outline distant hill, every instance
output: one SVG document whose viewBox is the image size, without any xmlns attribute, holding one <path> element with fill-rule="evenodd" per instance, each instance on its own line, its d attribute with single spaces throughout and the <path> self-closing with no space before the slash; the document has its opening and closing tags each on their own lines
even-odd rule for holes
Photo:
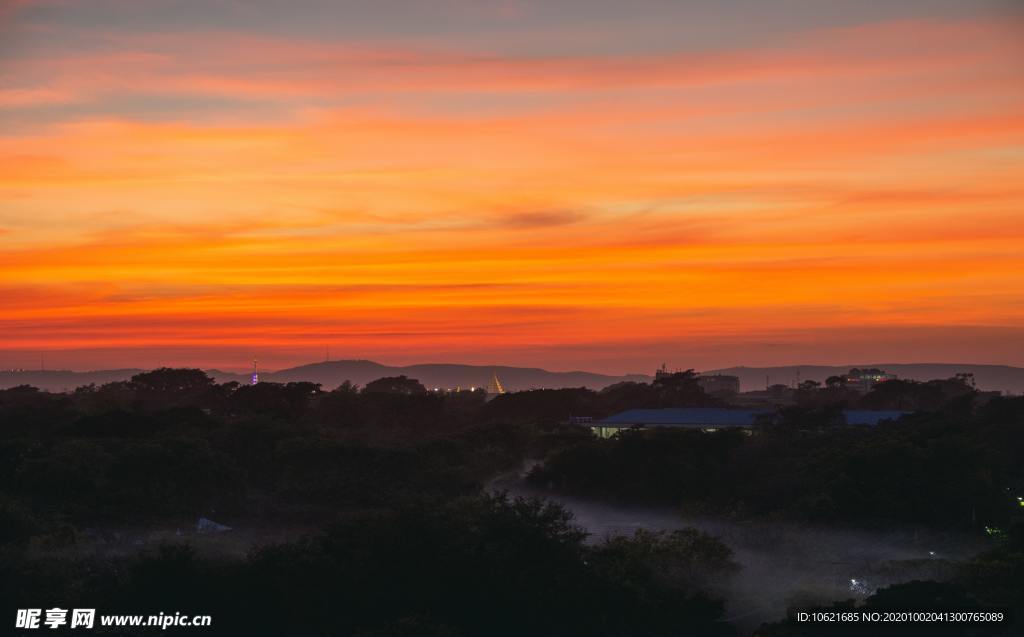
<svg viewBox="0 0 1024 637">
<path fill-rule="evenodd" d="M 326 389 L 333 389 L 347 380 L 359 385 L 386 376 L 405 375 L 420 380 L 425 386 L 445 388 L 483 386 L 489 382 L 492 373 L 496 373 L 504 387 L 511 391 L 539 388 L 587 387 L 598 389 L 622 381 L 648 382 L 651 377 L 643 375 L 614 376 L 580 371 L 554 372 L 538 368 L 527 368 L 504 366 L 483 366 L 452 364 L 425 364 L 406 366 L 388 366 L 366 360 L 339 360 L 306 365 L 270 372 L 260 372 L 262 381 L 277 382 L 305 381 L 319 383 Z M 65 391 L 92 383 L 99 384 L 128 379 L 144 369 L 122 369 L 82 372 L 62 371 L 0 370 L 0 389 L 21 385 L 31 385 L 50 391 Z M 206 371 L 219 382 L 248 382 L 250 375 L 214 370 Z"/>
<path fill-rule="evenodd" d="M 386 376 L 405 375 L 419 380 L 428 387 L 469 387 L 486 385 L 492 373 L 496 373 L 504 387 L 511 391 L 539 388 L 588 387 L 596 390 L 621 381 L 650 382 L 651 376 L 638 374 L 618 376 L 579 371 L 555 372 L 537 368 L 451 364 L 424 364 L 404 366 L 389 366 L 366 360 L 339 360 L 299 366 L 272 372 L 260 372 L 261 380 L 273 382 L 307 381 L 319 383 L 326 389 L 333 389 L 347 380 L 359 385 Z M 797 379 L 823 381 L 829 376 L 843 374 L 853 367 L 878 367 L 904 378 L 922 381 L 950 377 L 957 373 L 974 373 L 978 388 L 1018 394 L 1024 393 L 1024 368 L 998 365 L 954 364 L 897 364 L 873 363 L 860 365 L 825 366 L 807 365 L 768 367 L 734 367 L 703 372 L 735 375 L 740 378 L 742 391 L 764 389 L 767 378 L 772 383 L 793 384 Z M 0 388 L 28 384 L 50 391 L 64 391 L 92 383 L 99 385 L 128 378 L 145 370 L 137 369 L 118 369 L 79 372 L 69 371 L 0 370 Z M 206 371 L 219 382 L 249 382 L 249 375 L 212 369 Z"/>
<path fill-rule="evenodd" d="M 1024 368 L 1000 365 L 929 363 L 899 364 L 895 363 L 873 363 L 867 364 L 832 366 L 802 365 L 770 367 L 733 367 L 703 372 L 727 374 L 739 377 L 742 392 L 765 388 L 767 379 L 773 384 L 793 384 L 797 379 L 823 382 L 829 376 L 845 374 L 850 368 L 877 368 L 896 374 L 899 378 L 922 381 L 949 378 L 958 373 L 973 373 L 979 389 L 1001 391 L 1005 393 L 1021 394 L 1024 390 Z"/>
<path fill-rule="evenodd" d="M 347 380 L 360 385 L 385 376 L 405 375 L 417 379 L 428 387 L 440 387 L 444 388 L 485 386 L 491 378 L 492 373 L 496 373 L 503 386 L 510 391 L 541 388 L 587 387 L 598 389 L 618 382 L 630 380 L 641 382 L 650 380 L 650 376 L 638 375 L 614 376 L 580 371 L 554 372 L 538 368 L 528 368 L 504 366 L 484 366 L 453 364 L 422 364 L 406 366 L 388 366 L 365 360 L 343 360 L 311 364 L 278 371 L 274 373 L 261 375 L 261 379 L 277 382 L 308 381 L 320 383 L 323 387 L 333 389 Z"/>
<path fill-rule="evenodd" d="M 39 370 L 0 370 L 0 388 L 8 388 L 23 385 L 30 385 L 44 390 L 57 392 L 73 390 L 77 387 L 92 384 L 100 385 L 116 381 L 127 380 L 132 376 L 147 370 L 139 369 L 114 369 L 79 372 L 64 370 L 43 371 Z"/>
</svg>

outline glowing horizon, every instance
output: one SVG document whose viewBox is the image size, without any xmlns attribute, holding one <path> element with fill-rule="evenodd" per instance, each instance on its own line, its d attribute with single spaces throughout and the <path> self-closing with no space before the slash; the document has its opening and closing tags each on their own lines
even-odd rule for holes
<svg viewBox="0 0 1024 637">
<path fill-rule="evenodd" d="M 303 12 L 254 1 L 247 10 L 203 3 L 96 3 L 91 9 L 52 0 L 22 0 L 0 10 L 0 252 L 0 367 L 32 367 L 44 350 L 54 366 L 77 369 L 165 364 L 244 369 L 255 353 L 270 368 L 320 360 L 327 346 L 335 358 L 365 358 L 391 364 L 422 362 L 496 363 L 613 372 L 647 372 L 659 363 L 699 368 L 797 363 L 964 362 L 1024 365 L 1024 15 L 1009 3 L 909 2 L 886 8 L 851 2 L 827 13 L 797 1 L 777 11 L 732 8 L 713 15 L 700 3 L 650 4 L 644 12 L 602 3 L 383 3 L 375 9 L 310 2 Z"/>
</svg>

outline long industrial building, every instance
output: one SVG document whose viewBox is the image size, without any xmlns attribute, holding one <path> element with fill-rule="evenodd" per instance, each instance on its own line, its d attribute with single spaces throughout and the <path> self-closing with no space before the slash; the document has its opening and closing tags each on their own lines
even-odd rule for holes
<svg viewBox="0 0 1024 637">
<path fill-rule="evenodd" d="M 602 438 L 607 438 L 623 430 L 647 428 L 668 428 L 691 429 L 709 432 L 721 429 L 733 429 L 752 430 L 760 417 L 768 417 L 774 412 L 767 410 L 716 408 L 667 408 L 665 409 L 633 409 L 622 412 L 601 420 L 588 423 L 593 433 Z M 897 419 L 910 412 L 889 410 L 844 410 L 842 413 L 847 425 L 874 426 L 884 421 Z"/>
</svg>

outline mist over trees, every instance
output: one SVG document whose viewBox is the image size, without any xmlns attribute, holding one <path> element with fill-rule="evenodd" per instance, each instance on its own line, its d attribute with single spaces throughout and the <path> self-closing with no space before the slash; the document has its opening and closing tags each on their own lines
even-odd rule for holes
<svg viewBox="0 0 1024 637">
<path fill-rule="evenodd" d="M 738 431 L 637 430 L 602 439 L 569 420 L 581 416 L 599 418 L 630 408 L 727 406 L 727 400 L 705 394 L 689 371 L 647 383 L 620 383 L 595 392 L 584 388 L 519 392 L 489 397 L 481 391 L 431 392 L 415 379 L 400 376 L 327 390 L 314 383 L 217 384 L 200 370 L 160 369 L 120 381 L 59 394 L 24 386 L 0 391 L 0 598 L 31 606 L 47 603 L 147 610 L 190 609 L 218 614 L 247 634 L 318 634 L 389 635 L 566 634 L 733 635 L 723 613 L 721 581 L 743 576 L 728 545 L 694 529 L 587 542 L 566 511 L 555 505 L 485 493 L 489 480 L 530 460 L 537 463 L 529 478 L 538 488 L 615 502 L 651 503 L 736 519 L 777 519 L 867 528 L 901 525 L 976 534 L 990 541 L 991 550 L 958 567 L 953 580 L 877 593 L 877 605 L 897 595 L 930 595 L 1019 608 L 1022 569 L 1020 497 L 1024 497 L 1024 398 L 995 397 L 975 390 L 968 377 L 929 382 L 889 381 L 862 395 L 835 383 L 801 383 L 788 406 L 772 410 L 749 435 Z M 252 537 L 225 552 L 211 552 L 195 535 L 196 518 L 214 519 Z M 914 412 L 878 427 L 846 426 L 838 415 L 847 408 L 888 408 Z M 132 529 L 164 529 L 160 540 L 125 545 Z M 782 622 L 764 628 L 764 635 L 801 634 L 798 627 Z M 239 602 L 267 609 L 257 623 Z"/>
</svg>

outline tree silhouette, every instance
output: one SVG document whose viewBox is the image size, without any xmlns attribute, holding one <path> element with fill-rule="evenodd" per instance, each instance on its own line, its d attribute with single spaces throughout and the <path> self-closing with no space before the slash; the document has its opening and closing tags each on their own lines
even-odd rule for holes
<svg viewBox="0 0 1024 637">
<path fill-rule="evenodd" d="M 379 393 L 394 394 L 417 395 L 428 393 L 425 387 L 418 380 L 409 378 L 404 375 L 394 377 L 385 377 L 370 382 L 366 384 L 362 391 L 367 394 Z"/>
</svg>

